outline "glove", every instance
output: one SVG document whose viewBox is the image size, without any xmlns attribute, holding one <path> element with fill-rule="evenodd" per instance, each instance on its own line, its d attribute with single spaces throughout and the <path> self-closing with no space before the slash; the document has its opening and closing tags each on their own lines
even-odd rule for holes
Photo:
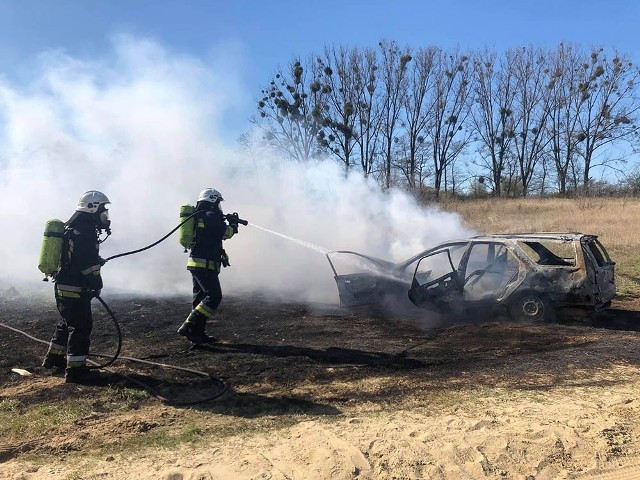
<svg viewBox="0 0 640 480">
<path fill-rule="evenodd" d="M 226 267 L 230 266 L 229 259 L 229 258 L 225 251 L 223 249 L 221 256 L 221 262 L 222 266 L 226 268 Z"/>
<path fill-rule="evenodd" d="M 231 227 L 235 235 L 236 234 L 238 233 L 239 217 L 237 213 L 232 213 L 234 214 L 227 214 L 227 216 L 226 217 L 230 227 Z"/>
<path fill-rule="evenodd" d="M 100 296 L 101 290 L 99 289 L 97 290 L 89 290 L 88 292 L 91 297 L 91 298 L 95 298 L 99 296 Z"/>
<path fill-rule="evenodd" d="M 106 261 L 106 260 L 101 257 L 99 257 L 99 262 L 101 266 L 105 265 Z"/>
</svg>

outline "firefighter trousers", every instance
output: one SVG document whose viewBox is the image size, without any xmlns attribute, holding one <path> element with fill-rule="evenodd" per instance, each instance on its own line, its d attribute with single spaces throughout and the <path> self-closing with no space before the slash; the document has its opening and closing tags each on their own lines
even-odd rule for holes
<svg viewBox="0 0 640 480">
<path fill-rule="evenodd" d="M 56 326 L 51 342 L 52 344 L 67 347 L 67 356 L 74 357 L 85 357 L 88 355 L 90 346 L 90 336 L 92 331 L 93 323 L 91 308 L 91 296 L 84 294 L 79 298 L 72 298 L 56 297 L 56 305 L 61 317 Z"/>
<path fill-rule="evenodd" d="M 193 284 L 193 298 L 192 303 L 193 309 L 202 310 L 206 317 L 210 317 L 217 308 L 221 302 L 222 298 L 222 292 L 218 272 L 214 270 L 197 268 L 191 271 Z"/>
</svg>

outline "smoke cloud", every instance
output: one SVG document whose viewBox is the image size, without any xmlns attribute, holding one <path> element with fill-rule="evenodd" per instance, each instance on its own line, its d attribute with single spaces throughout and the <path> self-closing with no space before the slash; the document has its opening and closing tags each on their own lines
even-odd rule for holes
<svg viewBox="0 0 640 480">
<path fill-rule="evenodd" d="M 220 274 L 224 293 L 255 291 L 290 299 L 337 302 L 337 294 L 332 271 L 322 250 L 351 250 L 398 262 L 441 241 L 469 234 L 455 215 L 417 205 L 410 197 L 399 192 L 383 193 L 357 174 L 345 179 L 339 166 L 330 162 L 302 165 L 283 161 L 264 151 L 238 151 L 235 139 L 222 137 L 225 114 L 255 93 L 240 91 L 239 72 L 223 60 L 199 59 L 174 52 L 152 41 L 123 35 L 113 40 L 112 52 L 99 59 L 74 58 L 60 51 L 43 52 L 31 83 L 16 85 L 0 78 L 0 226 L 1 233 L 0 278 L 11 284 L 39 285 L 38 257 L 45 223 L 51 218 L 69 219 L 82 192 L 97 189 L 109 196 L 113 235 L 100 248 L 104 258 L 146 246 L 162 237 L 178 224 L 180 205 L 195 203 L 199 191 L 210 186 L 222 192 L 224 212 L 237 212 L 251 223 L 225 245 L 232 265 Z M 159 295 L 191 292 L 191 278 L 185 267 L 187 257 L 178 242 L 176 234 L 154 248 L 139 254 L 115 259 L 102 267 L 106 293 L 120 291 Z M 252 224 L 307 242 L 317 250 L 256 228 Z"/>
</svg>

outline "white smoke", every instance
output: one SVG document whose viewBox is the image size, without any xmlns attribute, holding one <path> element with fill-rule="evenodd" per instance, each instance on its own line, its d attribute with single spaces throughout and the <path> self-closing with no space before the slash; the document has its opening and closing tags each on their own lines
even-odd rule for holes
<svg viewBox="0 0 640 480">
<path fill-rule="evenodd" d="M 226 112 L 256 93 L 239 91 L 238 72 L 221 63 L 217 64 L 172 52 L 155 42 L 121 35 L 113 41 L 113 50 L 103 58 L 89 60 L 70 57 L 62 52 L 43 53 L 31 84 L 16 85 L 0 78 L 0 276 L 9 282 L 37 282 L 41 277 L 37 265 L 44 224 L 50 218 L 69 219 L 82 192 L 94 189 L 102 191 L 111 199 L 110 213 L 113 235 L 100 247 L 103 258 L 142 247 L 159 239 L 178 224 L 180 205 L 194 204 L 200 189 L 215 187 L 225 196 L 224 212 L 236 211 L 248 222 L 329 250 L 352 250 L 398 262 L 439 242 L 468 234 L 456 215 L 419 207 L 411 198 L 399 192 L 383 193 L 356 174 L 345 179 L 339 166 L 329 162 L 307 165 L 293 164 L 259 152 L 238 152 L 233 138 L 222 138 Z M 335 302 L 337 294 L 331 269 L 323 253 L 256 228 L 240 226 L 240 233 L 225 244 L 232 265 L 221 273 L 223 292 L 259 291 L 278 296 Z M 106 290 L 136 291 L 153 295 L 190 292 L 192 282 L 185 268 L 186 258 L 175 235 L 156 247 L 136 255 L 115 259 L 102 267 Z"/>
</svg>

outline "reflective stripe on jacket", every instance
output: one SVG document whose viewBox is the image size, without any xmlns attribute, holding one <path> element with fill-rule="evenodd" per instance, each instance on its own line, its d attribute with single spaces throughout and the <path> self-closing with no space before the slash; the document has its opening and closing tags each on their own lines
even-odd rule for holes
<svg viewBox="0 0 640 480">
<path fill-rule="evenodd" d="M 187 263 L 187 268 L 190 269 L 198 268 L 214 270 L 215 271 L 220 272 L 221 267 L 221 263 L 206 259 L 193 257 L 189 256 Z"/>
<path fill-rule="evenodd" d="M 190 252 L 190 255 L 187 262 L 187 269 L 191 270 L 196 269 L 206 269 L 220 272 L 221 268 L 223 250 L 222 245 L 222 241 L 231 237 L 234 233 L 233 229 L 227 224 L 221 211 L 216 208 L 206 208 L 209 206 L 204 206 L 205 208 L 199 211 L 196 217 L 195 240 Z"/>
<path fill-rule="evenodd" d="M 62 284 L 58 282 L 55 286 L 55 292 L 56 296 L 60 297 L 69 298 L 81 298 L 81 294 L 84 288 L 75 286 Z"/>
</svg>

